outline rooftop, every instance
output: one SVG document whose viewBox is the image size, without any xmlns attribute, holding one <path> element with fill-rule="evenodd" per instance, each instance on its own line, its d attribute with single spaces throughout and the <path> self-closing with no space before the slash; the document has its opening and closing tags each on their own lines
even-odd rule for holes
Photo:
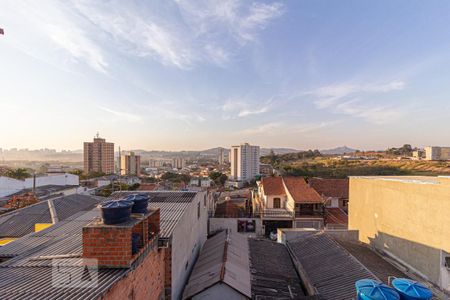
<svg viewBox="0 0 450 300">
<path fill-rule="evenodd" d="M 160 238 L 165 239 L 171 238 L 173 232 L 178 222 L 182 217 L 187 208 L 194 199 L 198 192 L 170 191 L 171 192 L 165 191 L 124 191 L 122 192 L 116 192 L 112 194 L 110 198 L 115 199 L 121 199 L 131 194 L 140 193 L 148 194 L 150 198 L 149 203 L 149 208 L 160 208 Z"/>
<path fill-rule="evenodd" d="M 268 298 L 297 299 L 301 296 L 305 296 L 298 276 L 292 263 L 285 245 L 267 240 L 263 240 L 249 239 L 250 257 L 251 282 L 252 288 L 252 296 L 259 299 L 263 296 Z"/>
<path fill-rule="evenodd" d="M 285 195 L 286 193 L 283 185 L 283 181 L 282 177 L 263 177 L 261 181 L 264 190 L 264 194 L 269 195 Z"/>
<path fill-rule="evenodd" d="M 340 224 L 345 225 L 343 224 L 348 224 L 348 216 L 342 209 L 338 208 L 326 208 L 325 211 L 326 224 Z"/>
<path fill-rule="evenodd" d="M 75 258 L 65 260 L 68 265 L 78 266 L 79 258 L 82 254 L 82 237 L 81 233 L 82 227 L 90 222 L 99 213 L 97 209 L 93 211 L 81 213 L 42 231 L 28 235 L 0 248 L 0 257 L 13 257 L 0 264 L 0 268 L 2 275 L 0 279 L 0 293 L 4 299 L 96 299 L 103 293 L 116 281 L 125 275 L 131 269 L 98 269 L 98 288 L 61 288 L 52 286 L 52 259 L 37 259 L 41 257 L 51 255 L 68 255 Z"/>
<path fill-rule="evenodd" d="M 62 191 L 75 188 L 79 186 L 69 185 L 46 185 L 44 186 L 40 186 L 35 188 L 35 194 L 40 200 L 44 200 L 60 196 Z M 33 191 L 32 190 L 31 188 L 27 188 L 19 191 L 15 193 L 0 198 L 0 202 L 3 206 L 6 202 L 14 196 L 23 194 L 29 192 Z M 56 195 L 55 194 L 59 192 L 59 193 L 60 194 Z"/>
<path fill-rule="evenodd" d="M 308 181 L 309 185 L 317 191 L 321 195 L 328 197 L 332 197 L 348 199 L 349 195 L 349 179 L 331 179 L 313 178 L 309 178 Z"/>
<path fill-rule="evenodd" d="M 194 267 L 184 291 L 183 298 L 188 298 L 196 295 L 216 284 L 221 282 L 226 284 L 240 293 L 250 298 L 251 294 L 250 272 L 249 265 L 249 252 L 247 238 L 237 233 L 222 231 L 206 241 L 200 253 L 200 255 Z"/>
<path fill-rule="evenodd" d="M 303 177 L 283 177 L 283 181 L 289 193 L 294 199 L 295 202 L 300 203 L 323 203 L 323 199 L 316 190 L 315 190 L 308 185 Z"/>
<path fill-rule="evenodd" d="M 355 295 L 355 281 L 362 279 L 369 279 L 380 280 L 386 283 L 389 276 L 393 276 L 407 278 L 407 276 L 386 261 L 380 256 L 365 246 L 357 242 L 352 242 L 336 239 L 323 231 L 304 232 L 301 236 L 295 238 L 287 243 L 288 247 L 291 249 L 295 259 L 300 263 L 305 273 L 303 281 L 313 287 L 322 299 L 343 300 L 352 299 Z"/>
<path fill-rule="evenodd" d="M 80 266 L 82 251 L 82 228 L 101 214 L 98 208 L 87 211 L 81 211 L 44 230 L 26 235 L 0 248 L 0 269 L 2 275 L 0 279 L 0 294 L 3 299 L 96 299 L 104 293 L 115 283 L 136 267 L 137 261 L 129 269 L 122 269 L 102 268 L 98 270 L 98 288 L 56 288 L 52 286 L 52 261 L 51 256 L 63 256 L 72 257 L 64 261 L 67 266 Z M 176 192 L 148 192 L 151 199 L 148 207 L 160 207 L 161 237 L 169 238 L 178 221 L 191 201 L 195 198 L 196 193 Z M 124 193 L 114 195 L 120 198 Z"/>
<path fill-rule="evenodd" d="M 36 223 L 52 223 L 48 201 L 47 199 L 38 203 L 19 209 L 0 215 L 0 237 L 21 237 L 27 234 L 34 232 Z M 101 198 L 86 195 L 75 194 L 61 197 L 52 200 L 56 211 L 56 215 L 59 221 L 64 220 L 81 211 L 87 211 L 93 209 L 101 200 Z"/>
</svg>

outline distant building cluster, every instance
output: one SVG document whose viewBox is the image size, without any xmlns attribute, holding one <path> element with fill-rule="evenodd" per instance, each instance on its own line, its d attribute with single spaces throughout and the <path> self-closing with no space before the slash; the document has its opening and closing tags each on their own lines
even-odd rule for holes
<svg viewBox="0 0 450 300">
<path fill-rule="evenodd" d="M 429 146 L 424 148 L 425 155 L 425 159 L 428 160 L 450 160 L 450 147 Z"/>
</svg>

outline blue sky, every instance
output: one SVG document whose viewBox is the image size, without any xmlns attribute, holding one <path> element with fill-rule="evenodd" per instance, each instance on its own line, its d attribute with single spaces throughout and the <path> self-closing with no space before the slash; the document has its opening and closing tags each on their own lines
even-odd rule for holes
<svg viewBox="0 0 450 300">
<path fill-rule="evenodd" d="M 450 2 L 446 1 L 245 1 L 231 0 L 209 1 L 77 1 L 1 1 L 0 26 L 6 33 L 0 37 L 0 147 L 78 149 L 98 131 L 104 137 L 125 149 L 199 149 L 236 144 L 246 141 L 267 147 L 326 148 L 343 145 L 364 149 L 379 149 L 409 143 L 417 146 L 448 145 L 450 105 Z"/>
</svg>

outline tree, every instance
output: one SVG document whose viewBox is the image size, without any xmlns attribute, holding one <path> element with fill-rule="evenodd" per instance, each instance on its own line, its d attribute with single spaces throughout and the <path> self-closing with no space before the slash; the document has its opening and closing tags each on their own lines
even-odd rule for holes
<svg viewBox="0 0 450 300">
<path fill-rule="evenodd" d="M 7 170 L 6 176 L 10 177 L 15 179 L 22 180 L 26 178 L 31 177 L 31 175 L 26 168 L 18 168 L 16 169 L 12 169 L 8 171 Z"/>
</svg>

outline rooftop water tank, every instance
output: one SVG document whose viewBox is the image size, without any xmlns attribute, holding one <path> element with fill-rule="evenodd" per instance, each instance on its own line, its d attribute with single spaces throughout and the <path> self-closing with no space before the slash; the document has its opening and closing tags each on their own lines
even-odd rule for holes
<svg viewBox="0 0 450 300">
<path fill-rule="evenodd" d="M 375 280 L 369 279 L 361 279 L 363 280 L 358 280 L 355 284 L 356 289 L 357 293 L 357 299 L 360 300 L 399 300 L 400 298 L 399 294 L 392 288 L 385 284 L 381 282 Z"/>
<path fill-rule="evenodd" d="M 146 194 L 142 193 L 140 194 L 134 194 L 127 196 L 129 197 L 124 198 L 129 201 L 133 201 L 134 203 L 133 207 L 132 208 L 132 213 L 147 213 L 147 211 L 149 196 Z"/>
<path fill-rule="evenodd" d="M 392 281 L 392 285 L 397 291 L 400 295 L 401 299 L 408 300 L 427 300 L 432 299 L 433 295 L 429 288 L 419 282 L 404 278 L 397 278 Z"/>
<path fill-rule="evenodd" d="M 102 202 L 99 207 L 100 207 L 103 223 L 108 225 L 112 225 L 122 223 L 127 221 L 130 217 L 131 213 L 131 209 L 133 205 L 133 201 L 121 200 L 107 200 L 109 201 Z"/>
</svg>

